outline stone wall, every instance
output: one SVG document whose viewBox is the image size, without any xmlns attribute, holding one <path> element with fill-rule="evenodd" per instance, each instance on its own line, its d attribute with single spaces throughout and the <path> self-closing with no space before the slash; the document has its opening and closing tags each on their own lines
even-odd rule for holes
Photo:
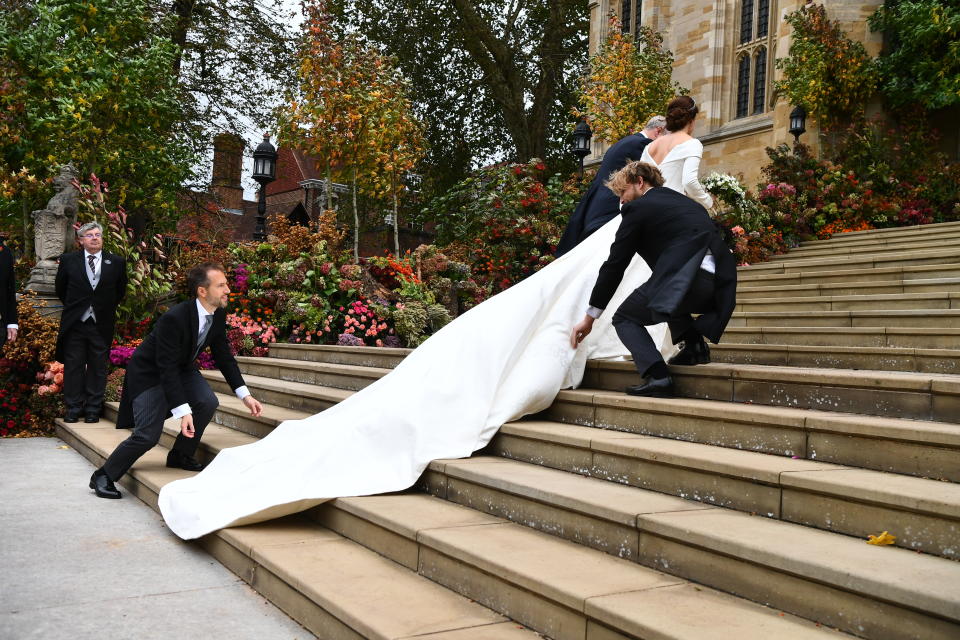
<svg viewBox="0 0 960 640">
<path fill-rule="evenodd" d="M 737 175 L 752 189 L 760 181 L 760 168 L 768 162 L 764 148 L 794 141 L 789 132 L 789 114 L 793 106 L 782 100 L 771 100 L 773 83 L 779 76 L 774 67 L 774 59 L 787 56 L 790 42 L 790 29 L 781 17 L 805 4 L 798 0 L 771 0 L 770 47 L 768 51 L 768 74 L 766 107 L 763 113 L 736 119 L 736 59 L 739 29 L 740 0 L 703 1 L 644 0 L 639 22 L 658 31 L 664 36 L 664 45 L 674 53 L 674 79 L 689 89 L 702 109 L 694 135 L 703 141 L 705 150 L 701 176 L 715 171 Z M 851 38 L 864 42 L 870 55 L 878 54 L 881 43 L 880 35 L 869 32 L 866 20 L 883 1 L 833 0 L 826 4 L 829 17 L 839 21 Z M 618 13 L 622 4 L 619 0 L 594 0 L 591 5 L 590 53 L 596 51 L 607 31 L 607 17 L 612 9 Z M 806 134 L 800 139 L 816 149 L 816 124 L 808 120 Z M 608 145 L 594 140 L 594 152 L 587 160 L 588 164 L 598 162 Z"/>
</svg>

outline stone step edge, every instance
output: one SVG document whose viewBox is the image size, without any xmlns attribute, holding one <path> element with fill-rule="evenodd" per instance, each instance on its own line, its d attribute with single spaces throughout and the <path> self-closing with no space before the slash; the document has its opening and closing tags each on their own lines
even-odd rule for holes
<svg viewBox="0 0 960 640">
<path fill-rule="evenodd" d="M 685 519 L 695 519 L 700 515 L 711 517 L 720 514 L 732 522 L 748 523 L 758 537 L 784 541 L 765 558 L 733 535 L 725 535 L 723 531 L 713 532 L 720 552 L 763 564 L 797 577 L 859 594 L 864 597 L 907 606 L 919 612 L 931 612 L 960 623 L 960 591 L 947 594 L 929 588 L 928 581 L 932 576 L 960 580 L 960 563 L 940 557 L 916 553 L 908 549 L 884 547 L 889 553 L 883 566 L 858 566 L 857 560 L 876 555 L 876 549 L 862 539 L 724 508 L 686 508 L 682 505 L 670 505 L 668 500 L 661 508 L 635 514 L 632 524 L 607 512 L 608 523 L 634 526 L 641 532 L 650 529 L 648 521 L 659 516 L 683 515 Z M 511 464 L 528 465 L 521 461 L 493 459 L 485 471 L 482 457 L 463 460 L 438 460 L 430 464 L 430 471 L 450 479 L 480 483 L 485 481 L 487 487 L 507 492 L 536 502 L 595 516 L 602 512 L 598 505 L 574 504 L 569 496 L 549 496 L 555 483 L 544 480 L 534 485 L 505 487 L 491 471 Z M 828 557 L 797 556 L 796 548 L 804 548 L 804 538 L 815 539 L 822 545 L 826 541 L 839 552 Z M 616 484 L 585 477 L 584 481 L 595 483 L 600 493 L 606 484 L 613 490 L 621 489 Z M 682 538 L 685 531 L 669 527 L 669 535 Z M 542 478 L 566 472 L 546 468 Z M 514 514 L 518 520 L 530 520 L 525 514 Z M 927 571 L 922 578 L 912 571 Z M 634 489 L 639 494 L 646 490 Z"/>
<path fill-rule="evenodd" d="M 830 346 L 830 353 L 858 355 L 921 356 L 929 357 L 960 358 L 960 349 L 944 349 L 901 347 Z M 801 353 L 823 353 L 824 347 L 816 345 L 781 344 L 773 343 L 748 343 L 723 342 L 710 346 L 711 351 L 740 350 L 773 351 L 793 351 Z"/>
<path fill-rule="evenodd" d="M 855 278 L 859 276 L 879 276 L 910 274 L 921 274 L 934 271 L 943 271 L 956 272 L 960 271 L 960 263 L 940 263 L 925 265 L 898 265 L 883 267 L 870 267 L 849 269 L 802 271 L 794 271 L 782 273 L 751 274 L 747 272 L 738 272 L 738 283 L 748 283 L 784 280 L 808 280 L 821 281 L 825 278 Z M 851 283 L 868 282 L 872 280 L 863 280 L 851 279 L 849 280 L 833 280 L 828 283 Z M 903 278 L 908 282 L 915 279 L 911 278 Z"/>
<path fill-rule="evenodd" d="M 833 295 L 807 296 L 784 298 L 777 297 L 767 298 L 746 298 L 737 300 L 736 305 L 776 305 L 789 306 L 797 304 L 844 302 L 878 302 L 901 301 L 950 300 L 960 299 L 960 292 L 944 292 L 895 293 Z M 924 307 L 917 307 L 914 311 L 927 309 Z M 877 310 L 887 310 L 882 308 Z"/>
<path fill-rule="evenodd" d="M 881 249 L 892 244 L 901 244 L 924 243 L 939 239 L 955 239 L 960 238 L 960 227 L 947 230 L 929 230 L 924 233 L 916 233 L 900 235 L 889 235 L 885 237 L 863 238 L 853 238 L 845 239 L 836 237 L 817 243 L 809 241 L 801 242 L 799 246 L 789 248 L 788 253 L 824 250 L 838 250 L 873 247 Z"/>
<path fill-rule="evenodd" d="M 674 375 L 694 377 L 725 378 L 747 381 L 806 383 L 821 386 L 891 390 L 905 390 L 921 392 L 935 392 L 960 395 L 960 375 L 857 369 L 846 369 L 804 368 L 774 365 L 711 363 L 704 365 L 688 366 L 668 365 Z M 631 360 L 589 360 L 586 366 L 587 370 L 604 370 L 622 372 L 637 372 Z"/>
<path fill-rule="evenodd" d="M 814 627 L 809 621 L 783 614 L 762 605 L 740 599 L 730 595 L 716 592 L 707 588 L 696 587 L 695 591 L 703 593 L 705 598 L 721 596 L 722 600 L 729 602 L 734 609 L 741 609 L 745 606 L 756 615 L 767 617 L 768 624 L 781 622 L 786 625 L 793 625 L 798 624 L 809 631 L 811 637 L 817 635 L 818 627 Z M 238 537 L 238 532 L 243 532 L 246 527 L 220 530 L 202 538 L 201 544 L 208 548 L 214 557 L 221 560 L 215 553 L 218 549 L 223 556 L 222 545 L 211 544 L 218 539 L 233 548 L 234 554 L 238 552 L 247 555 L 249 554 L 238 546 L 234 539 Z M 151 485 L 148 481 L 144 481 L 141 474 L 135 469 L 120 483 L 126 487 L 133 486 L 138 497 L 156 510 L 156 499 L 159 488 Z M 58 432 L 63 432 L 59 435 L 85 457 L 92 462 L 96 460 L 101 463 L 104 458 L 103 453 L 88 446 L 70 427 L 58 420 L 57 425 Z M 419 570 L 412 570 L 401 561 L 395 558 L 389 547 L 375 548 L 364 543 L 366 541 L 353 540 L 347 536 L 337 533 L 353 543 L 359 545 L 384 558 L 384 562 L 403 567 L 411 571 L 417 578 L 430 579 Z M 303 514 L 321 522 L 324 518 L 316 513 L 323 510 L 344 510 L 343 503 L 352 501 L 363 500 L 363 498 L 347 498 L 330 501 Z M 166 443 L 172 442 L 174 434 L 177 430 L 171 419 L 168 424 L 164 424 L 165 434 Z M 424 541 L 420 531 L 414 533 L 413 540 L 419 549 L 427 546 Z M 260 586 L 261 580 L 254 584 L 253 576 L 248 580 L 248 576 L 241 575 L 240 577 L 251 584 L 255 589 Z M 473 602 L 477 602 L 476 606 L 486 608 L 483 603 L 467 594 L 459 594 Z M 674 586 L 692 584 L 680 578 L 670 580 Z M 536 533 L 543 536 L 545 544 L 554 544 L 553 537 L 546 534 Z M 208 451 L 215 448 L 212 442 L 208 441 L 200 443 Z M 606 627 L 612 626 L 617 627 L 615 622 L 610 626 L 611 621 L 598 619 L 599 623 Z M 697 640 L 697 635 L 685 636 L 671 636 L 680 640 L 686 637 L 690 640 Z M 585 548 L 581 551 L 593 554 L 604 555 L 600 552 Z M 450 508 L 465 508 L 445 501 L 439 501 L 443 504 L 448 504 Z M 644 567 L 630 564 L 630 566 L 645 572 L 650 570 Z M 264 566 L 266 570 L 271 572 L 278 580 L 284 580 L 268 567 Z M 549 594 L 536 594 L 545 599 L 550 599 Z M 434 534 L 443 529 L 431 528 L 430 532 Z M 440 584 L 440 588 L 456 591 L 450 587 Z M 507 583 L 506 577 L 500 572 L 499 578 Z M 449 557 L 449 553 L 440 550 L 432 549 Z M 316 633 L 321 634 L 327 630 L 317 628 Z M 529 590 L 529 585 L 523 585 L 522 589 Z M 463 558 L 452 558 L 457 561 L 463 562 Z M 270 522 L 255 526 L 269 526 Z M 595 609 L 595 614 L 603 612 L 599 609 Z M 529 633 L 527 637 L 540 637 Z M 638 594 L 642 594 L 642 590 L 634 590 Z M 269 595 L 260 591 L 263 595 L 269 599 Z M 836 634 L 837 637 L 848 637 L 841 634 Z M 148 500 L 144 499 L 143 493 L 147 494 Z M 510 526 L 507 521 L 503 521 L 505 526 Z M 590 620 L 584 610 L 582 614 Z M 211 440 L 216 440 L 215 434 L 210 434 L 214 436 Z M 594 597 L 603 597 L 602 593 Z M 309 615 L 302 616 L 308 619 Z M 251 436 L 250 441 L 255 440 Z M 435 584 L 439 584 L 435 581 L 431 580 Z M 82 433 L 80 429 L 75 430 Z M 428 499 L 429 496 L 422 496 Z"/>
<path fill-rule="evenodd" d="M 331 585 L 312 585 L 309 590 L 302 590 L 296 578 L 297 567 L 282 567 L 263 559 L 259 548 L 243 541 L 250 529 L 245 526 L 219 530 L 201 538 L 198 542 L 210 555 L 237 575 L 252 588 L 314 634 L 321 638 L 332 631 L 327 625 L 331 622 L 361 636 L 389 640 L 401 637 L 376 634 L 369 624 L 364 622 L 370 615 L 369 607 L 365 605 L 349 608 L 323 592 Z M 310 527 L 341 539 L 345 543 L 356 546 L 404 581 L 397 589 L 395 596 L 399 598 L 421 584 L 430 584 L 449 593 L 449 597 L 460 601 L 460 606 L 475 609 L 500 618 L 497 622 L 510 622 L 507 618 L 397 563 L 388 557 L 327 529 L 313 522 Z M 158 511 L 157 499 L 160 487 L 154 479 L 136 467 L 118 483 L 152 509 Z M 56 419 L 57 435 L 95 466 L 105 461 L 105 453 L 82 439 L 83 429 Z M 254 525 L 259 531 L 272 528 L 282 531 L 291 521 L 311 522 L 305 516 L 299 515 Z M 515 623 L 503 634 L 504 639 L 540 638 L 539 634 L 526 630 L 521 634 Z M 178 431 L 172 418 L 165 425 L 161 448 L 166 450 Z M 177 470 L 161 469 L 160 472 L 170 472 L 170 481 L 191 475 Z M 237 561 L 253 563 L 249 571 L 237 571 Z M 452 626 L 435 632 L 453 632 L 471 627 Z M 475 627 L 486 629 L 493 622 L 488 622 Z M 314 611 L 304 610 L 304 605 L 315 607 Z M 267 571 L 269 579 L 265 580 L 261 571 Z M 317 609 L 325 619 L 317 620 Z M 290 603 L 291 593 L 296 602 Z"/>
<path fill-rule="evenodd" d="M 819 283 L 790 285 L 748 286 L 744 287 L 738 286 L 737 294 L 750 293 L 761 293 L 779 291 L 790 293 L 802 290 L 816 290 L 842 288 L 857 288 L 866 289 L 882 287 L 899 287 L 906 289 L 922 286 L 960 284 L 960 277 L 954 278 L 906 279 L 880 281 L 840 283 Z M 905 295 L 906 291 L 884 295 Z M 863 294 L 839 294 L 843 295 L 865 295 Z M 868 295 L 879 295 L 877 294 L 864 294 Z"/>
<path fill-rule="evenodd" d="M 960 220 L 947 222 L 882 228 L 848 232 L 835 234 L 829 238 L 805 241 L 801 242 L 801 246 L 806 246 L 831 243 L 836 243 L 845 239 L 862 239 L 872 237 L 884 237 L 901 234 L 905 235 L 920 234 L 935 232 L 939 230 L 960 227 Z"/>
<path fill-rule="evenodd" d="M 309 369 L 318 373 L 327 373 L 377 379 L 393 370 L 388 368 L 360 365 L 291 359 L 274 356 L 265 357 L 257 356 L 235 356 L 239 365 L 251 365 L 262 368 L 288 368 Z"/>
<path fill-rule="evenodd" d="M 693 501 L 864 539 L 878 526 L 898 536 L 897 546 L 955 560 L 960 559 L 956 541 L 960 528 L 960 484 L 943 482 L 804 459 L 797 459 L 734 448 L 717 449 L 712 445 L 625 432 L 598 432 L 598 428 L 530 420 L 503 425 L 489 449 L 498 456 L 592 478 Z M 834 517 L 827 521 L 821 520 L 815 507 L 834 510 Z M 530 491 L 547 491 L 541 483 Z"/>
<path fill-rule="evenodd" d="M 939 237 L 933 236 L 904 239 L 883 243 L 845 244 L 832 246 L 809 247 L 801 247 L 789 250 L 786 254 L 778 254 L 770 258 L 769 262 L 787 261 L 797 259 L 804 259 L 828 255 L 844 255 L 849 256 L 872 255 L 880 255 L 886 252 L 899 252 L 920 251 L 937 247 L 954 246 L 960 243 L 960 233 L 955 232 L 946 237 Z"/>
<path fill-rule="evenodd" d="M 895 252 L 857 259 L 851 256 L 845 256 L 827 259 L 806 258 L 792 261 L 764 262 L 737 267 L 738 272 L 751 273 L 755 272 L 778 273 L 790 273 L 784 269 L 799 270 L 806 266 L 814 267 L 828 265 L 837 267 L 836 271 L 882 267 L 885 263 L 898 262 L 914 262 L 921 260 L 944 258 L 956 258 L 956 252 L 944 250 L 940 251 L 931 251 L 919 250 L 914 252 Z"/>
</svg>

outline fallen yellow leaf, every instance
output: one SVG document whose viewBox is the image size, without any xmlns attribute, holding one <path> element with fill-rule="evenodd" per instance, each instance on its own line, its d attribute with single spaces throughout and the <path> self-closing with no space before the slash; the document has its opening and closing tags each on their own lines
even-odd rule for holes
<svg viewBox="0 0 960 640">
<path fill-rule="evenodd" d="M 876 545 L 890 545 L 894 544 L 896 540 L 896 536 L 890 534 L 886 531 L 884 531 L 878 535 L 869 534 L 868 537 L 867 544 Z"/>
</svg>

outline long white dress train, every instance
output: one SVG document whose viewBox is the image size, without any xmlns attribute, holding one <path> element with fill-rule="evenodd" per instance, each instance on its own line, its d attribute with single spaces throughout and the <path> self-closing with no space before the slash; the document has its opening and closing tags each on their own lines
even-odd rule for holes
<svg viewBox="0 0 960 640">
<path fill-rule="evenodd" d="M 407 356 L 392 372 L 337 405 L 311 417 L 282 423 L 271 434 L 253 444 L 222 450 L 205 470 L 193 477 L 169 483 L 159 493 L 159 507 L 168 525 L 180 538 L 192 539 L 224 527 L 262 521 L 306 509 L 327 499 L 398 491 L 412 486 L 432 459 L 466 457 L 487 444 L 502 424 L 549 407 L 560 389 L 580 385 L 587 359 L 627 355 L 610 323 L 613 313 L 603 315 L 595 324 L 593 332 L 576 351 L 569 346 L 569 331 L 582 318 L 600 265 L 605 261 L 620 221 L 619 215 L 571 251 L 532 276 L 461 315 Z M 649 267 L 636 256 L 609 307 L 613 309 L 650 275 Z M 664 349 L 665 324 L 649 328 L 653 339 Z"/>
</svg>

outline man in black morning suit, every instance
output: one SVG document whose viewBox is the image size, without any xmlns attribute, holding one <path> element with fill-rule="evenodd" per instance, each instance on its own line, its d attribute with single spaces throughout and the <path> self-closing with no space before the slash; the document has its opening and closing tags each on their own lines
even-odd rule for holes
<svg viewBox="0 0 960 640">
<path fill-rule="evenodd" d="M 611 190 L 605 187 L 605 183 L 612 175 L 625 166 L 628 162 L 640 160 L 646 146 L 664 132 L 667 120 L 662 116 L 653 116 L 641 132 L 628 135 L 618 141 L 607 150 L 603 157 L 601 165 L 590 186 L 582 197 L 570 218 L 556 250 L 555 255 L 559 257 L 568 252 L 620 212 L 619 199 Z"/>
<path fill-rule="evenodd" d="M 107 363 L 115 325 L 116 308 L 125 296 L 127 285 L 126 265 L 124 259 L 103 249 L 103 229 L 97 222 L 83 224 L 76 232 L 82 250 L 61 255 L 55 282 L 56 294 L 63 304 L 56 347 L 56 359 L 64 364 L 64 400 L 66 407 L 65 422 L 76 422 L 82 412 L 85 416 L 85 422 L 97 422 L 101 413 L 107 373 Z"/>
<path fill-rule="evenodd" d="M 18 331 L 18 319 L 15 276 L 14 271 L 14 261 L 10 249 L 4 245 L 4 238 L 0 235 L 0 348 L 4 345 L 6 341 L 15 342 Z"/>
<path fill-rule="evenodd" d="M 671 397 L 673 385 L 667 367 L 645 327 L 667 321 L 675 343 L 684 342 L 683 349 L 669 363 L 689 365 L 709 363 L 709 350 L 703 338 L 718 342 L 735 307 L 736 263 L 719 230 L 701 205 L 684 195 L 662 186 L 663 179 L 658 169 L 648 163 L 632 162 L 610 179 L 609 186 L 625 204 L 622 211 L 623 218 L 606 262 L 601 266 L 585 318 L 572 330 L 571 343 L 574 349 L 591 330 L 594 319 L 603 312 L 620 283 L 624 272 L 635 254 L 639 254 L 653 271 L 650 278 L 626 298 L 616 312 L 612 322 L 624 344 L 632 354 L 638 372 L 647 379 L 646 383 L 626 388 L 631 395 Z"/>
<path fill-rule="evenodd" d="M 180 432 L 166 459 L 166 466 L 196 471 L 204 467 L 194 457 L 204 430 L 220 402 L 197 368 L 195 360 L 202 350 L 209 346 L 217 366 L 232 389 L 255 417 L 260 415 L 263 407 L 248 391 L 226 338 L 226 308 L 230 291 L 223 267 L 213 263 L 204 263 L 190 270 L 187 276 L 187 286 L 192 295 L 187 300 L 176 305 L 158 319 L 154 329 L 136 350 L 127 365 L 116 428 L 133 428 L 133 434 L 120 444 L 91 478 L 89 486 L 102 498 L 121 498 L 114 484 L 142 455 L 159 442 L 165 419 L 170 416 L 180 419 Z"/>
</svg>

